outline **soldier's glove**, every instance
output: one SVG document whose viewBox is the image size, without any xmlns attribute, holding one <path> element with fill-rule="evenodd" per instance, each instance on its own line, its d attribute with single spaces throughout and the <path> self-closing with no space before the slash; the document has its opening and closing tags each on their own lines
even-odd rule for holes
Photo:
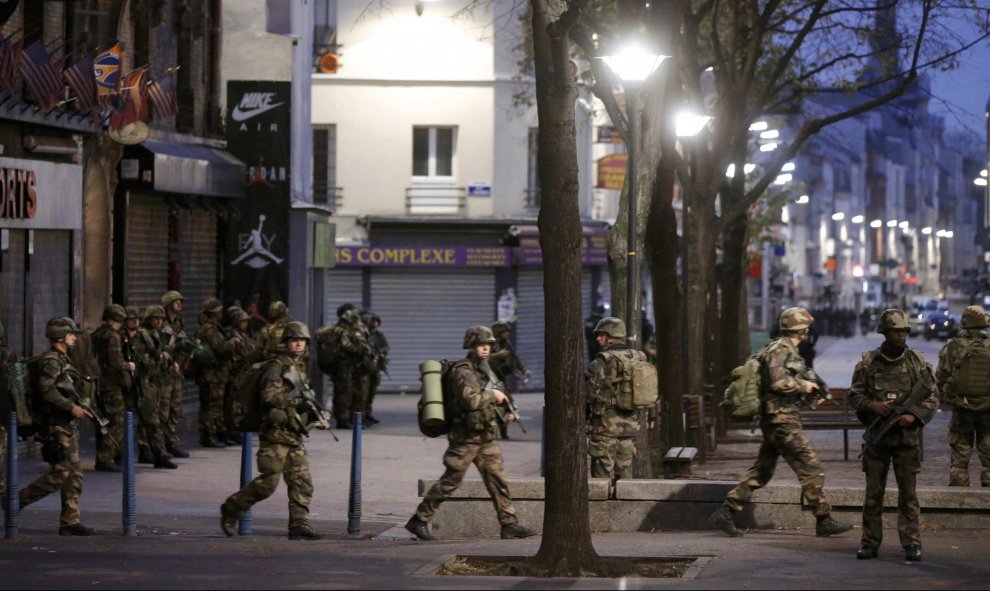
<svg viewBox="0 0 990 591">
<path fill-rule="evenodd" d="M 868 409 L 873 413 L 877 415 L 884 415 L 888 413 L 890 408 L 888 404 L 884 402 L 877 402 L 876 401 L 868 403 Z"/>
</svg>

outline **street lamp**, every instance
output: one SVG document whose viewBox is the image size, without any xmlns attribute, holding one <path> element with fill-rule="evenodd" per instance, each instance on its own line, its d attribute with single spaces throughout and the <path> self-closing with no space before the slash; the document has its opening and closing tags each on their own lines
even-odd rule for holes
<svg viewBox="0 0 990 591">
<path fill-rule="evenodd" d="M 643 81 L 647 79 L 667 56 L 652 54 L 639 46 L 629 45 L 617 54 L 601 57 L 607 66 L 623 81 L 626 94 L 626 108 L 629 125 L 628 165 L 627 170 L 628 180 L 627 275 L 626 318 L 628 341 L 633 347 L 638 348 L 637 344 L 639 329 L 637 302 L 638 289 L 637 231 L 637 201 L 638 195 L 637 162 L 639 123 L 637 103 L 639 89 Z"/>
</svg>

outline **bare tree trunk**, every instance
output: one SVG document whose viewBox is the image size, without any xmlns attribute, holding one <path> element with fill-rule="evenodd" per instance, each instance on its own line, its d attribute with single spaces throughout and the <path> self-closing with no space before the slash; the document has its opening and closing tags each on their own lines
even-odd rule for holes
<svg viewBox="0 0 990 591">
<path fill-rule="evenodd" d="M 577 89 L 570 60 L 568 32 L 584 2 L 565 3 L 548 0 L 531 0 L 539 128 L 539 169 L 542 191 L 542 204 L 538 219 L 541 246 L 545 260 L 555 262 L 544 266 L 544 289 L 547 310 L 554 310 L 545 319 L 546 359 L 546 456 L 553 459 L 546 466 L 543 538 L 533 563 L 550 576 L 580 576 L 601 570 L 604 564 L 592 545 L 589 518 L 583 363 L 583 327 L 581 313 L 581 249 L 582 231 L 578 203 L 578 176 L 575 125 L 575 104 Z"/>
<path fill-rule="evenodd" d="M 741 364 L 748 354 L 748 323 L 746 311 L 747 228 L 747 218 L 742 216 L 731 221 L 723 236 L 723 266 L 719 277 L 721 284 L 721 319 L 719 331 L 722 337 L 720 360 L 715 376 L 720 379 L 727 378 L 732 369 Z M 716 387 L 725 386 L 719 382 L 716 382 Z"/>
</svg>

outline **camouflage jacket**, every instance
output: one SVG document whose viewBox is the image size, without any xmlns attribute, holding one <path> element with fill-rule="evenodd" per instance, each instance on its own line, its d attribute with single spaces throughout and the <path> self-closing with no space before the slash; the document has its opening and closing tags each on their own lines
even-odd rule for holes
<svg viewBox="0 0 990 591">
<path fill-rule="evenodd" d="M 588 433 L 608 435 L 614 437 L 626 437 L 635 435 L 641 428 L 638 418 L 639 413 L 635 410 L 624 410 L 616 407 L 616 392 L 622 382 L 621 373 L 621 361 L 613 355 L 604 355 L 600 351 L 588 367 L 585 395 L 588 424 Z M 604 351 L 626 350 L 629 346 L 619 343 L 608 347 Z"/>
<path fill-rule="evenodd" d="M 68 356 L 54 348 L 41 355 L 36 362 L 37 374 L 35 384 L 37 388 L 36 394 L 43 402 L 41 410 L 45 418 L 44 422 L 50 427 L 68 428 L 75 420 L 71 413 L 75 403 L 58 389 L 58 383 L 67 378 L 74 369 Z"/>
<path fill-rule="evenodd" d="M 868 409 L 869 403 L 900 399 L 907 396 L 919 381 L 927 385 L 930 393 L 922 402 L 909 410 L 918 419 L 912 426 L 903 429 L 895 426 L 885 437 L 883 441 L 886 446 L 906 445 L 911 446 L 920 445 L 919 428 L 930 421 L 938 407 L 937 389 L 930 365 L 926 363 L 922 353 L 907 347 L 896 356 L 888 354 L 883 344 L 880 348 L 863 354 L 862 360 L 855 367 L 849 392 L 849 403 L 867 426 L 878 416 Z"/>
<path fill-rule="evenodd" d="M 384 369 L 387 365 L 390 346 L 387 339 L 380 329 L 368 329 L 368 341 L 376 360 L 376 369 Z"/>
<path fill-rule="evenodd" d="M 761 387 L 761 396 L 763 400 L 763 416 L 776 423 L 779 415 L 779 422 L 785 422 L 797 414 L 806 401 L 805 396 L 806 380 L 800 377 L 807 371 L 807 367 L 797 348 L 789 338 L 781 337 L 767 346 L 760 355 Z"/>
<path fill-rule="evenodd" d="M 257 345 L 261 352 L 260 354 L 262 358 L 268 358 L 285 352 L 284 346 L 282 342 L 282 336 L 285 326 L 289 322 L 288 318 L 283 318 L 270 324 L 263 326 L 258 333 Z"/>
<path fill-rule="evenodd" d="M 212 365 L 204 368 L 200 375 L 200 381 L 206 383 L 221 384 L 227 382 L 231 363 L 236 354 L 238 345 L 233 334 L 226 333 L 214 319 L 202 314 L 196 337 L 212 351 L 215 360 Z"/>
<path fill-rule="evenodd" d="M 153 383 L 160 383 L 165 377 L 168 371 L 168 364 L 162 355 L 165 351 L 163 341 L 160 332 L 150 327 L 143 327 L 138 329 L 133 341 L 134 354 L 137 367 L 137 375 L 143 380 Z"/>
<path fill-rule="evenodd" d="M 489 359 L 492 369 L 501 380 L 505 380 L 509 376 L 516 374 L 525 374 L 527 369 L 520 359 L 509 341 L 498 341 L 492 348 L 492 352 Z"/>
<path fill-rule="evenodd" d="M 968 398 L 956 393 L 952 383 L 953 375 L 967 347 L 975 341 L 990 339 L 986 330 L 976 329 L 965 329 L 956 337 L 950 340 L 940 351 L 938 364 L 935 376 L 935 380 L 940 394 L 946 402 L 957 408 L 981 412 L 990 410 L 990 397 Z"/>
<path fill-rule="evenodd" d="M 261 396 L 263 413 L 259 436 L 265 440 L 286 445 L 298 445 L 306 433 L 306 426 L 311 419 L 309 411 L 300 408 L 303 398 L 292 383 L 294 381 L 305 388 L 310 388 L 304 356 L 294 357 L 287 355 L 279 355 L 268 366 L 263 381 Z"/>
<path fill-rule="evenodd" d="M 100 365 L 100 390 L 105 391 L 121 388 L 128 388 L 131 384 L 131 373 L 124 358 L 122 344 L 122 338 L 120 332 L 107 324 L 103 324 L 94 331 L 92 337 L 93 348 Z"/>
<path fill-rule="evenodd" d="M 495 439 L 499 428 L 494 390 L 498 382 L 487 361 L 470 356 L 455 363 L 451 370 L 449 378 L 454 400 L 460 413 L 452 417 L 452 425 L 447 438 L 454 443 L 486 443 Z"/>
<path fill-rule="evenodd" d="M 240 338 L 240 345 L 236 346 L 230 361 L 228 374 L 229 382 L 234 383 L 239 375 L 248 369 L 254 363 L 275 357 L 274 353 L 270 355 L 264 355 L 264 350 L 259 344 L 247 334 L 236 329 L 231 329 L 225 333 L 229 337 L 236 336 Z"/>
<path fill-rule="evenodd" d="M 329 336 L 333 341 L 337 359 L 334 361 L 338 364 L 344 363 L 365 369 L 370 369 L 374 356 L 369 342 L 366 328 L 361 324 L 352 325 L 342 322 L 333 327 Z"/>
</svg>

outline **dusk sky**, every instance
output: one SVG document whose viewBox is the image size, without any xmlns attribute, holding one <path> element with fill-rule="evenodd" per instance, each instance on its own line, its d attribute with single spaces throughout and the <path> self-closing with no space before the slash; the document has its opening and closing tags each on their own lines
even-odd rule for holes
<svg viewBox="0 0 990 591">
<path fill-rule="evenodd" d="M 990 93 L 990 43 L 985 42 L 972 48 L 960 56 L 958 69 L 948 72 L 931 72 L 933 98 L 930 104 L 930 111 L 944 115 L 948 129 L 971 129 L 982 144 L 986 142 L 986 107 Z"/>
</svg>

